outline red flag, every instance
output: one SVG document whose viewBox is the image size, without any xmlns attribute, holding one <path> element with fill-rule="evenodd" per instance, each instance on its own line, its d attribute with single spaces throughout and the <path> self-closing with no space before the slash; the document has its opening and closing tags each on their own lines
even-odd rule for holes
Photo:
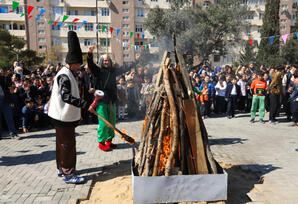
<svg viewBox="0 0 298 204">
<path fill-rule="evenodd" d="M 249 39 L 249 42 L 252 47 L 253 44 L 253 40 L 251 39 Z"/>
<path fill-rule="evenodd" d="M 110 27 L 110 33 L 112 34 L 114 29 L 112 28 L 114 27 Z"/>
<path fill-rule="evenodd" d="M 127 47 L 130 48 L 130 44 L 128 44 Z"/>
<path fill-rule="evenodd" d="M 34 8 L 34 7 L 29 5 L 28 8 L 28 15 L 31 13 Z"/>
<path fill-rule="evenodd" d="M 57 25 L 57 21 L 55 21 L 54 24 L 55 27 Z"/>
<path fill-rule="evenodd" d="M 29 19 L 33 17 L 31 14 L 28 18 Z"/>
<path fill-rule="evenodd" d="M 14 10 L 10 10 L 9 13 L 12 13 L 13 11 Z"/>
<path fill-rule="evenodd" d="M 142 51 L 144 48 L 143 44 L 141 47 Z"/>
<path fill-rule="evenodd" d="M 74 25 L 74 30 L 76 30 L 76 25 Z"/>
<path fill-rule="evenodd" d="M 73 23 L 79 21 L 81 19 L 76 18 L 71 22 Z"/>
<path fill-rule="evenodd" d="M 139 40 L 140 35 L 141 34 L 137 33 L 137 37 Z"/>
</svg>

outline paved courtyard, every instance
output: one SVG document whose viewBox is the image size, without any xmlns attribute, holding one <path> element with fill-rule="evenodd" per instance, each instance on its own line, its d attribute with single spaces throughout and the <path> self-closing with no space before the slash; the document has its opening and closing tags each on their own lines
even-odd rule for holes
<svg viewBox="0 0 298 204">
<path fill-rule="evenodd" d="M 77 143 L 77 167 L 78 173 L 86 178 L 87 182 L 81 185 L 64 184 L 61 178 L 57 178 L 55 160 L 55 137 L 54 130 L 47 130 L 22 134 L 23 139 L 19 141 L 4 138 L 0 143 L 0 203 L 73 203 L 78 199 L 86 199 L 88 195 L 92 182 L 92 178 L 97 174 L 101 172 L 102 167 L 107 166 L 122 160 L 128 160 L 132 158 L 131 150 L 131 146 L 116 138 L 119 148 L 111 152 L 103 152 L 98 150 L 96 139 L 96 125 L 85 125 L 80 126 L 76 129 L 77 135 L 76 139 Z M 281 123 L 277 125 L 263 124 L 258 123 L 252 124 L 248 123 L 249 118 L 244 113 L 235 118 L 230 120 L 226 118 L 211 118 L 204 120 L 208 130 L 210 137 L 211 148 L 217 161 L 222 162 L 227 164 L 238 165 L 243 169 L 257 172 L 264 177 L 264 184 L 257 184 L 252 192 L 248 194 L 253 202 L 264 203 L 297 203 L 298 197 L 298 128 L 288 127 L 288 123 Z M 123 122 L 116 124 L 119 129 L 125 128 L 130 135 L 135 135 L 139 138 L 142 127 L 142 121 L 137 121 L 133 122 Z"/>
</svg>

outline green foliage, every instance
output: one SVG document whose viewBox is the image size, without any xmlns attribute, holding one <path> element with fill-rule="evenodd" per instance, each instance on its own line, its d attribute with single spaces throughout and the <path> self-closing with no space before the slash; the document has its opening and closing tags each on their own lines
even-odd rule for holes
<svg viewBox="0 0 298 204">
<path fill-rule="evenodd" d="M 25 66 L 30 66 L 41 63 L 43 59 L 44 58 L 37 57 L 36 52 L 31 50 L 21 50 L 23 49 L 25 45 L 25 41 L 16 37 L 17 36 L 12 36 L 8 31 L 4 29 L 0 29 L 0 67 L 9 68 L 13 65 L 13 61 L 17 60 L 17 54 L 19 57 L 19 59 L 21 59 L 25 62 Z"/>
<path fill-rule="evenodd" d="M 271 36 L 278 36 L 280 35 L 279 16 L 280 0 L 266 0 L 265 11 L 262 28 L 261 31 L 261 38 L 262 38 L 259 49 L 257 58 L 257 62 L 260 66 L 260 64 L 264 64 L 267 66 L 274 66 L 278 64 L 280 64 L 284 62 L 280 55 L 280 46 L 279 37 L 275 37 L 273 44 L 271 45 L 268 37 Z"/>
<path fill-rule="evenodd" d="M 252 47 L 249 42 L 247 42 L 244 49 L 240 52 L 240 58 L 239 56 L 240 60 L 239 59 L 240 63 L 241 64 L 247 66 L 252 62 L 255 62 L 256 60 L 256 52 L 254 51 L 255 47 L 255 43 L 254 42 Z"/>
<path fill-rule="evenodd" d="M 167 10 L 163 10 L 159 8 L 155 8 L 149 12 L 148 16 L 144 24 L 145 28 L 148 29 L 151 34 L 155 35 L 161 39 L 168 41 L 171 39 L 172 33 L 175 33 L 177 38 L 177 43 L 183 50 L 193 55 L 198 55 L 202 59 L 207 60 L 211 54 L 226 54 L 227 48 L 235 43 L 239 42 L 239 34 L 241 33 L 241 29 L 246 25 L 244 20 L 247 15 L 247 7 L 241 3 L 242 1 L 229 0 L 221 1 L 217 4 L 213 4 L 207 8 L 203 8 L 200 6 L 192 7 L 188 1 L 183 7 L 180 0 L 175 1 L 171 1 L 171 9 Z"/>
</svg>

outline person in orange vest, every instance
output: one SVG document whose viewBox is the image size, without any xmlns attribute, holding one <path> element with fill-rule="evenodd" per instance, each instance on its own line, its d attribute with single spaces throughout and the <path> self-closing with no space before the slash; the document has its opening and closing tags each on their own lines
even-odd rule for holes
<svg viewBox="0 0 298 204">
<path fill-rule="evenodd" d="M 206 108 L 206 102 L 210 101 L 209 100 L 208 93 L 209 95 L 208 88 L 208 84 L 204 84 L 203 87 L 202 91 L 201 89 L 202 94 L 200 95 L 199 96 L 199 100 L 201 103 L 201 113 L 203 114 L 204 118 L 206 118 L 208 114 Z"/>
<path fill-rule="evenodd" d="M 259 106 L 259 116 L 260 122 L 264 124 L 266 122 L 263 120 L 265 113 L 265 94 L 268 88 L 268 86 L 266 82 L 263 77 L 264 75 L 264 73 L 262 72 L 258 72 L 257 77 L 252 83 L 251 85 L 251 89 L 253 89 L 253 95 L 251 111 L 251 118 L 250 122 L 253 123 L 254 123 L 254 119 L 255 121 L 257 107 Z"/>
</svg>

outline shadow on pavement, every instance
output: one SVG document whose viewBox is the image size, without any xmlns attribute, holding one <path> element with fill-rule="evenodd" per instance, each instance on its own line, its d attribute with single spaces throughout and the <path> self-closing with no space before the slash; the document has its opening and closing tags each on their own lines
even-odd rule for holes
<svg viewBox="0 0 298 204">
<path fill-rule="evenodd" d="M 225 145 L 240 144 L 244 144 L 242 143 L 246 141 L 249 139 L 235 138 L 221 138 L 219 139 L 209 139 L 209 144 L 212 145 Z"/>
<path fill-rule="evenodd" d="M 35 164 L 43 162 L 51 161 L 56 159 L 56 151 L 46 151 L 41 153 L 35 154 L 24 155 L 18 156 L 2 156 L 0 159 L 0 166 L 12 166 L 26 164 Z M 77 152 L 77 155 L 85 154 L 85 152 Z"/>
<path fill-rule="evenodd" d="M 277 169 L 279 169 L 279 167 L 275 167 L 271 165 L 261 165 L 254 164 L 250 165 L 238 165 L 227 167 L 228 166 L 223 166 L 228 174 L 228 199 L 227 204 L 238 204 L 251 202 L 247 194 L 248 193 L 253 189 L 255 184 L 262 184 L 262 177 L 263 175 L 268 173 Z"/>
<path fill-rule="evenodd" d="M 46 133 L 44 134 L 36 134 L 25 136 L 21 136 L 21 138 L 22 140 L 27 139 L 35 139 L 44 138 L 55 137 L 55 133 Z"/>
<path fill-rule="evenodd" d="M 126 149 L 133 148 L 135 146 L 139 146 L 139 143 L 141 142 L 136 142 L 136 144 L 135 145 L 131 145 L 127 143 L 123 143 L 117 144 L 117 148 L 114 150 Z"/>
</svg>

